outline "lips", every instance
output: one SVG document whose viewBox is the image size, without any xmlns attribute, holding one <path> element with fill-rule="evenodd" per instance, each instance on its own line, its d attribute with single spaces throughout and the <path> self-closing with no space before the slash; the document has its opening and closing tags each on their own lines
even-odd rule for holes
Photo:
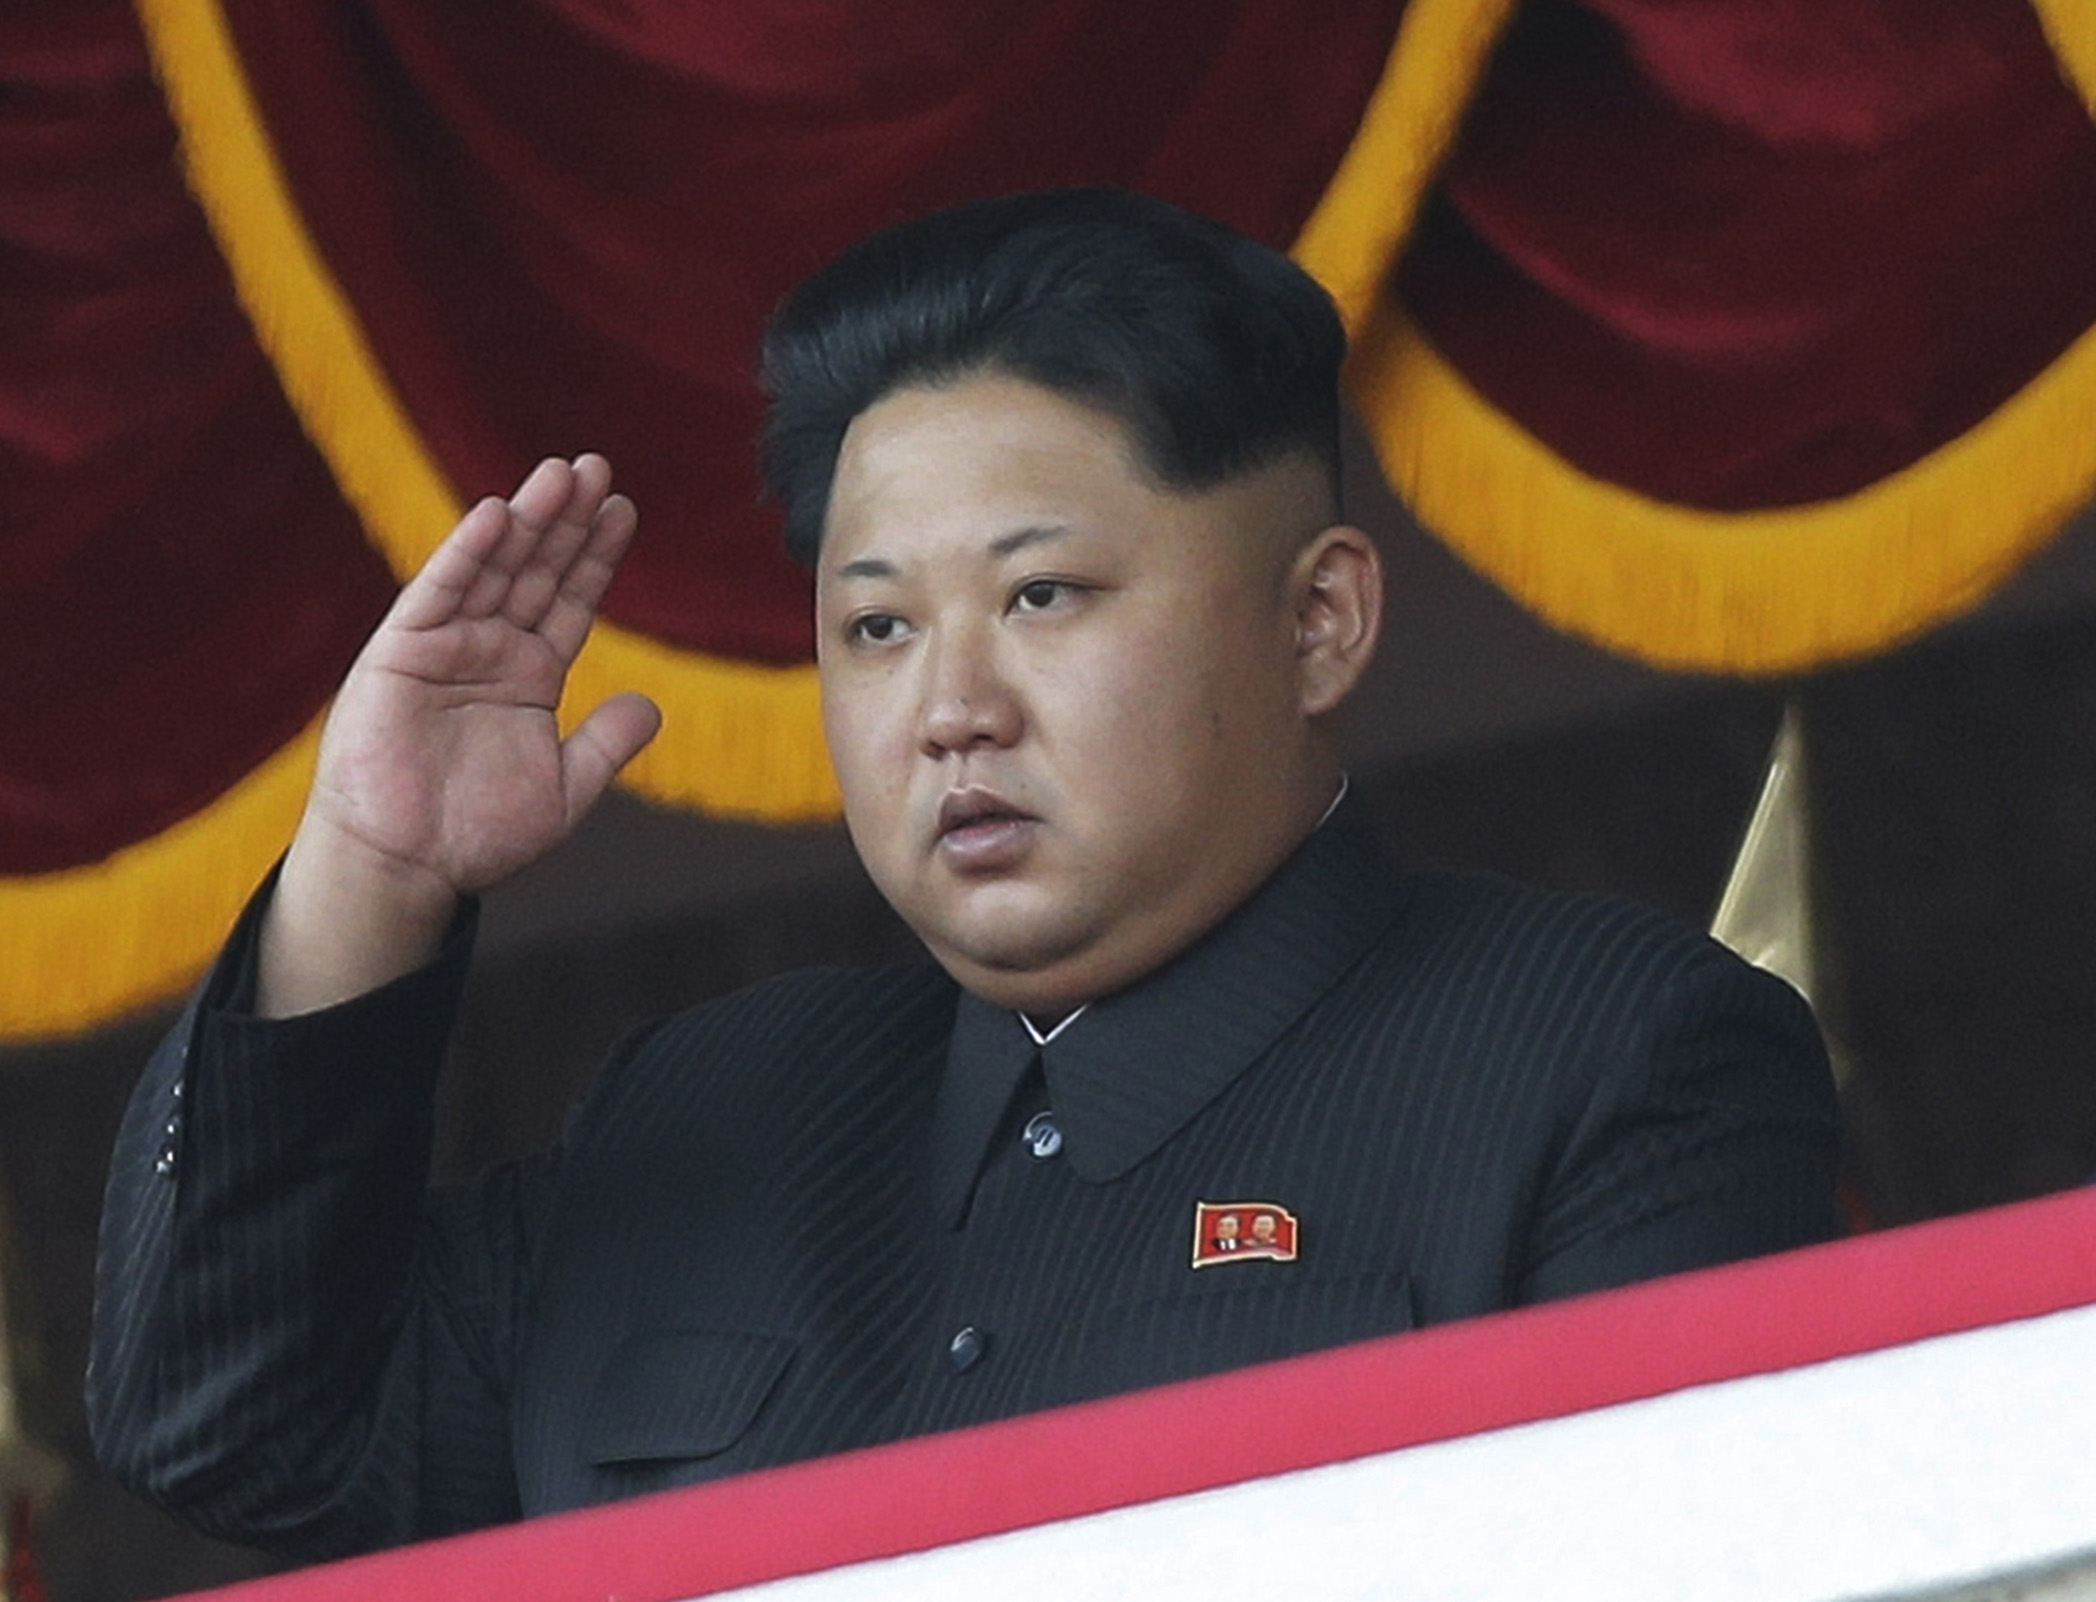
<svg viewBox="0 0 2096 1602">
<path fill-rule="evenodd" d="M 973 786 L 948 793 L 942 801 L 938 816 L 936 845 L 940 852 L 958 866 L 983 870 L 1008 865 L 1023 849 L 1039 818 L 986 787 Z"/>
<path fill-rule="evenodd" d="M 990 789 L 977 786 L 947 793 L 942 801 L 938 818 L 938 833 L 942 837 L 959 830 L 1000 822 L 1035 822 L 1036 818 Z"/>
</svg>

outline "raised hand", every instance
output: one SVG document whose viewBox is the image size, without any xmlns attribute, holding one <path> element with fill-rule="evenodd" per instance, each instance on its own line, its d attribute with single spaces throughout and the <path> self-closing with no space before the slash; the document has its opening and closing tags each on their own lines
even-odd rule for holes
<svg viewBox="0 0 2096 1602">
<path fill-rule="evenodd" d="M 354 664 L 329 715 L 312 792 L 263 929 L 259 1007 L 282 1016 L 345 999 L 411 970 L 432 955 L 461 895 L 487 888 L 562 840 L 659 726 L 659 713 L 644 697 L 619 696 L 599 707 L 563 742 L 554 719 L 561 689 L 637 521 L 630 501 L 609 492 L 610 468 L 603 458 L 587 454 L 573 462 L 543 461 L 507 502 L 491 496 L 474 507 L 402 592 Z"/>
</svg>

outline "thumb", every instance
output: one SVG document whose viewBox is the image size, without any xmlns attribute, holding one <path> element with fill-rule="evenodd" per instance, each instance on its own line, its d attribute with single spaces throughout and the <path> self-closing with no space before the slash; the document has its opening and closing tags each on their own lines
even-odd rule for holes
<svg viewBox="0 0 2096 1602">
<path fill-rule="evenodd" d="M 624 693 L 598 706 L 561 744 L 561 776 L 567 823 L 572 828 L 596 803 L 613 778 L 657 735 L 662 723 L 662 713 L 650 699 L 636 693 Z"/>
</svg>

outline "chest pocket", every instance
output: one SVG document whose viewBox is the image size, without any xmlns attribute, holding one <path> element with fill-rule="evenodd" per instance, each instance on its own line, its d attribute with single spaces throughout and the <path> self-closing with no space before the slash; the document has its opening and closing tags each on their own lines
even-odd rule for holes
<svg viewBox="0 0 2096 1602">
<path fill-rule="evenodd" d="M 594 1390 L 579 1444 L 584 1459 L 595 1466 L 709 1458 L 730 1449 L 747 1433 L 795 1355 L 796 1343 L 787 1337 L 757 1333 L 690 1330 L 659 1330 L 632 1334 L 619 1345 Z"/>
<path fill-rule="evenodd" d="M 1291 1265 L 1252 1264 L 1206 1271 L 1220 1276 L 1243 1274 L 1246 1282 L 1206 1282 L 1188 1293 L 1106 1308 L 1088 1323 L 1086 1372 L 1076 1388 L 1086 1397 L 1179 1380 L 1409 1330 L 1416 1322 L 1409 1278 L 1397 1273 L 1370 1273 L 1328 1278 L 1298 1277 Z"/>
</svg>

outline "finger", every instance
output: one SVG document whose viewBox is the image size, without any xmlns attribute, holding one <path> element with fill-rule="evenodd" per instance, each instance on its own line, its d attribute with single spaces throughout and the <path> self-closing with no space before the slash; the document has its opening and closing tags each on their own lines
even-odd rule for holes
<svg viewBox="0 0 2096 1602">
<path fill-rule="evenodd" d="M 543 527 L 555 521 L 577 490 L 576 476 L 573 463 L 563 457 L 548 457 L 539 462 L 510 498 L 514 514 L 534 526 Z"/>
<path fill-rule="evenodd" d="M 601 504 L 609 492 L 612 480 L 612 470 L 608 459 L 598 452 L 584 452 L 572 459 L 571 468 L 578 485 L 586 489 L 595 504 Z"/>
<path fill-rule="evenodd" d="M 541 526 L 530 523 L 542 510 L 538 505 L 528 506 L 520 515 L 529 527 L 536 527 L 536 542 L 518 548 L 509 586 L 499 608 L 505 620 L 523 629 L 537 629 L 553 605 L 572 563 L 592 539 L 594 527 L 610 489 L 611 467 L 601 455 L 586 452 L 569 465 L 566 498 L 558 503 L 546 500 L 552 510 Z"/>
<path fill-rule="evenodd" d="M 610 489 L 611 467 L 603 456 L 585 452 L 570 465 L 570 491 L 516 571 L 502 610 L 506 619 L 521 628 L 538 629 L 553 606 L 572 565 L 591 540 Z"/>
<path fill-rule="evenodd" d="M 661 727 L 662 715 L 653 702 L 638 694 L 625 692 L 598 706 L 563 742 L 561 752 L 562 781 L 567 821 L 572 828 L 596 803 L 617 773 L 653 739 Z"/>
<path fill-rule="evenodd" d="M 564 660 L 571 660 L 579 651 L 594 622 L 599 605 L 637 529 L 638 514 L 631 500 L 615 493 L 606 499 L 582 547 L 576 554 L 537 628 L 542 638 Z"/>
<path fill-rule="evenodd" d="M 387 616 L 390 624 L 411 629 L 429 628 L 456 616 L 484 574 L 489 558 L 508 533 L 509 507 L 500 497 L 488 496 L 470 508 L 419 571 L 405 585 Z"/>
<path fill-rule="evenodd" d="M 460 607 L 464 617 L 482 618 L 510 611 L 518 577 L 528 570 L 545 541 L 575 499 L 576 488 L 572 466 L 560 458 L 546 458 L 530 472 L 506 502 L 507 523 L 502 540 L 495 546 Z"/>
</svg>

